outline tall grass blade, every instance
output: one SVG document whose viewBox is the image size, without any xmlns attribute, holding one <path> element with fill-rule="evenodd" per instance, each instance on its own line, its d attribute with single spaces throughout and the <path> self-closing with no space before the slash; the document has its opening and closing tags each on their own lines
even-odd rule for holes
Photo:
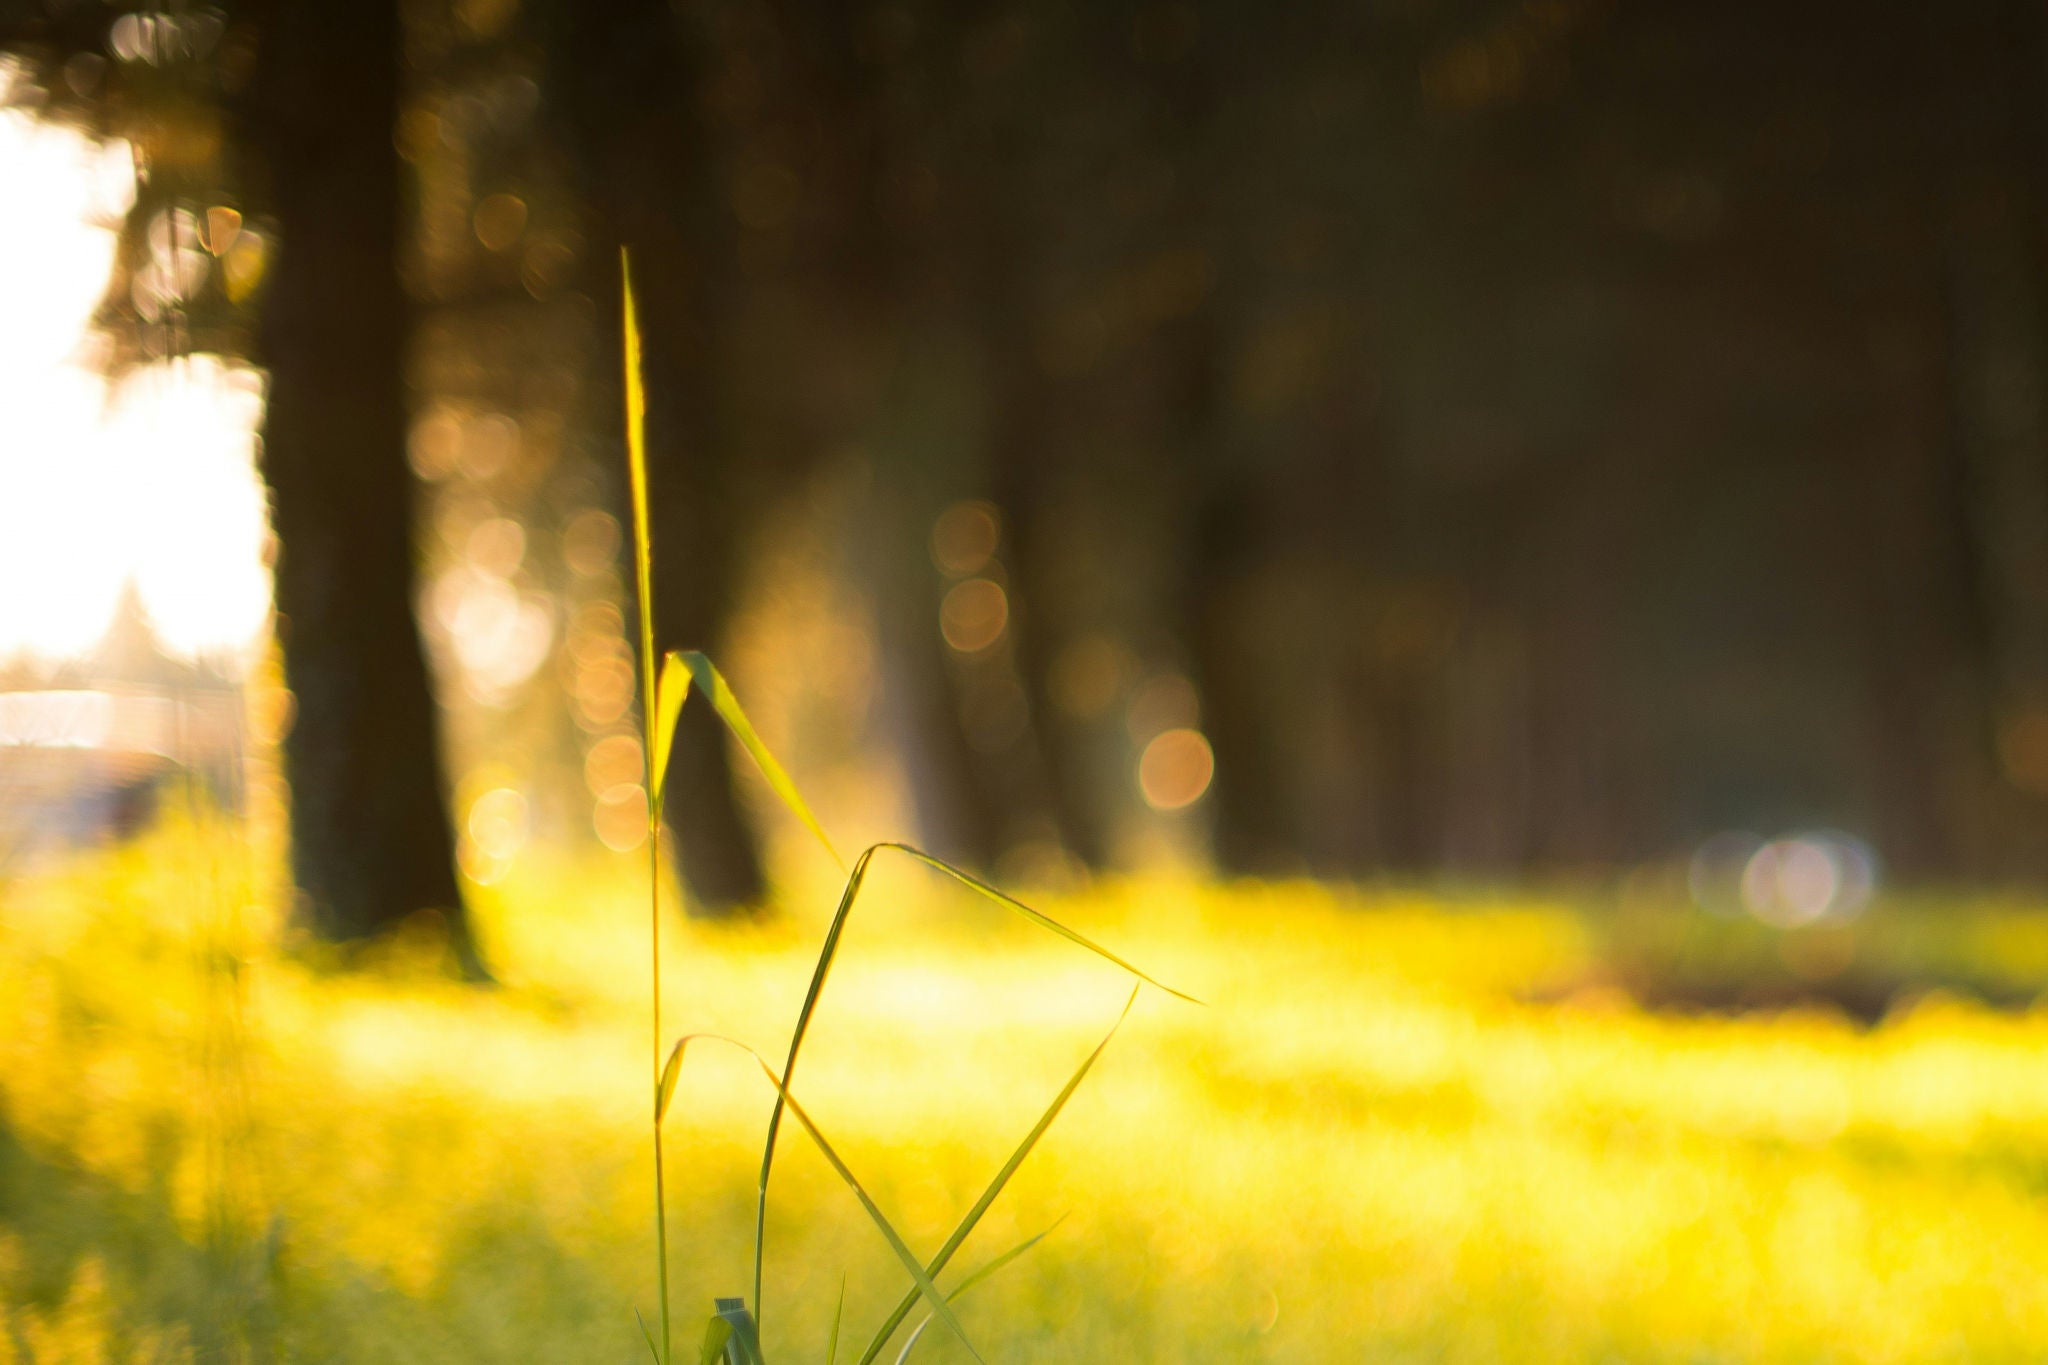
<svg viewBox="0 0 2048 1365">
<path fill-rule="evenodd" d="M 651 535 L 645 433 L 646 402 L 641 357 L 641 340 L 627 251 L 621 248 L 623 307 L 624 380 L 635 577 L 640 633 L 641 698 L 644 713 L 651 713 L 656 704 L 657 686 L 652 604 Z M 652 716 L 647 715 L 648 739 L 652 738 Z"/>
<path fill-rule="evenodd" d="M 850 873 L 832 919 L 798 1015 L 766 1133 L 757 1189 L 757 1219 L 754 1244 L 754 1300 L 758 1313 L 762 1308 L 762 1268 L 766 1205 L 771 1172 L 784 1104 L 782 1095 L 792 1083 L 797 1060 L 824 987 L 841 944 L 844 930 L 875 850 L 871 848 L 862 852 Z"/>
<path fill-rule="evenodd" d="M 970 1274 L 946 1296 L 949 1302 L 956 1302 L 974 1287 L 1028 1251 L 1048 1236 L 1064 1217 L 1052 1226 L 1003 1253 Z M 896 1359 L 895 1365 L 904 1365 L 916 1344 L 933 1320 L 928 1314 L 913 1330 Z"/>
<path fill-rule="evenodd" d="M 622 246 L 620 256 L 623 309 L 623 365 L 640 651 L 643 755 L 647 761 L 649 880 L 652 1067 L 657 1098 L 661 1089 L 661 1016 L 659 873 L 659 807 L 655 798 L 656 774 L 652 766 L 658 697 L 653 619 L 651 539 L 645 435 L 646 404 L 641 359 L 641 342 L 627 250 Z M 653 1127 L 657 1270 L 661 1331 L 660 1365 L 672 1365 L 672 1340 L 666 1252 L 665 1187 L 659 1111 Z"/>
<path fill-rule="evenodd" d="M 755 762 L 780 800 L 810 829 L 843 872 L 846 864 L 801 796 L 793 781 L 761 740 L 723 678 L 707 656 L 697 651 L 686 651 L 677 655 L 689 671 L 695 683 Z"/>
<path fill-rule="evenodd" d="M 1134 984 L 1121 1012 L 1096 1048 L 1086 1057 L 928 1264 L 927 1275 L 933 1278 L 940 1274 L 1051 1126 L 1111 1042 L 1134 1004 L 1141 987 Z M 869 1365 L 878 1358 L 891 1336 L 917 1304 L 916 1293 L 905 1297 L 880 1327 L 860 1359 L 859 1365 Z"/>
<path fill-rule="evenodd" d="M 675 729 L 690 688 L 690 677 L 687 669 L 673 651 L 664 657 L 656 686 L 654 707 L 655 715 L 648 736 L 648 790 L 651 809 L 658 820 Z"/>
<path fill-rule="evenodd" d="M 845 1299 L 846 1281 L 843 1275 L 828 1341 L 828 1349 L 826 1365 L 836 1365 L 836 1356 L 842 1323 Z"/>
</svg>

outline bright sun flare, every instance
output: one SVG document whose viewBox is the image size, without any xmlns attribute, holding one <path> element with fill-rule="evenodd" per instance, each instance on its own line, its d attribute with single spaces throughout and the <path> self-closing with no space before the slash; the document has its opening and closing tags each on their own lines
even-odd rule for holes
<svg viewBox="0 0 2048 1365">
<path fill-rule="evenodd" d="M 206 354 L 136 369 L 110 382 L 89 361 L 91 319 L 113 266 L 119 222 L 135 197 L 130 147 L 0 109 L 0 304 L 0 661 L 23 654 L 58 660 L 88 652 L 105 632 L 125 586 L 132 583 L 157 637 L 172 653 L 234 662 L 260 634 L 267 619 L 271 591 L 264 556 L 267 511 L 254 460 L 263 396 L 260 372 Z"/>
</svg>

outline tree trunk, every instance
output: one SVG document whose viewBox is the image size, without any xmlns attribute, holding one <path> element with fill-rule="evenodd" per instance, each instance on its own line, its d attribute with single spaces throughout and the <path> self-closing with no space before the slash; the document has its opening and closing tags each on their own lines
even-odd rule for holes
<svg viewBox="0 0 2048 1365">
<path fill-rule="evenodd" d="M 456 879 L 435 707 L 414 617 L 413 483 L 407 466 L 404 385 L 406 306 L 397 271 L 401 221 L 400 169 L 392 141 L 399 100 L 399 25 L 395 4 L 274 5 L 263 29 L 259 83 L 250 111 L 252 141 L 264 151 L 271 199 L 282 241 L 264 303 L 260 347 L 271 374 L 263 459 L 280 547 L 275 586 L 286 681 L 296 700 L 296 718 L 283 747 L 292 826 L 292 867 L 310 929 L 329 941 L 365 939 L 421 911 L 443 913 L 468 966 L 468 932 Z"/>
</svg>

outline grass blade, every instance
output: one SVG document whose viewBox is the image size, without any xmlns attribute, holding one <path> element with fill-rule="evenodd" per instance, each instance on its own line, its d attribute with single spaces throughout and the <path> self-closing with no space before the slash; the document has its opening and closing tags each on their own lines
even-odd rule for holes
<svg viewBox="0 0 2048 1365">
<path fill-rule="evenodd" d="M 679 1057 L 688 1043 L 699 1039 L 724 1043 L 749 1055 L 755 1062 L 770 1085 L 776 1090 L 780 1104 L 804 1128 L 834 1171 L 853 1194 L 917 1285 L 917 1291 L 930 1303 L 936 1316 L 952 1330 L 975 1360 L 984 1361 L 925 1270 L 894 1227 L 812 1119 L 777 1076 L 765 1058 L 748 1045 L 724 1035 L 709 1033 L 692 1033 L 679 1038 L 672 1052 Z"/>
<path fill-rule="evenodd" d="M 803 1002 L 798 1015 L 766 1133 L 757 1189 L 757 1218 L 754 1247 L 754 1300 L 758 1313 L 762 1308 L 762 1267 L 766 1204 L 774 1155 L 784 1104 L 783 1095 L 791 1084 L 799 1054 L 840 945 L 846 925 L 875 849 L 869 848 L 856 860 L 832 919 Z"/>
<path fill-rule="evenodd" d="M 633 529 L 633 550 L 640 633 L 641 690 L 649 741 L 653 738 L 652 712 L 658 696 L 652 610 L 651 537 L 645 433 L 646 401 L 642 371 L 641 340 L 627 251 L 620 249 L 623 299 L 624 373 L 628 461 Z"/>
<path fill-rule="evenodd" d="M 620 257 L 623 310 L 623 365 L 640 650 L 643 756 L 652 763 L 657 693 L 651 566 L 651 529 L 645 437 L 646 400 L 642 370 L 641 341 L 627 249 L 621 246 Z M 659 808 L 654 796 L 655 775 L 650 765 L 647 775 L 648 819 L 652 1062 L 657 1098 L 661 1090 L 660 1067 L 661 1008 L 659 878 Z M 672 1340 L 666 1252 L 666 1208 L 659 1098 L 653 1131 L 655 1213 L 661 1340 L 660 1365 L 672 1365 Z"/>
<path fill-rule="evenodd" d="M 719 1298 L 715 1300 L 716 1315 L 730 1326 L 730 1336 L 727 1347 L 728 1360 L 737 1357 L 737 1365 L 765 1365 L 760 1345 L 757 1326 L 751 1314 L 746 1309 L 742 1298 Z"/>
<path fill-rule="evenodd" d="M 1200 1004 L 1197 998 L 1163 983 L 1111 951 L 1037 910 L 945 861 L 907 844 L 891 842 L 875 846 L 898 851 L 962 883 L 988 899 L 1017 913 L 1032 923 L 1072 943 L 1117 966 L 1135 978 L 1186 1002 Z"/>
<path fill-rule="evenodd" d="M 1052 1226 L 1012 1248 L 975 1270 L 946 1295 L 949 1302 L 956 1302 L 974 1287 L 1025 1253 L 1048 1236 L 1059 1225 L 1057 1221 Z M 928 1314 L 913 1330 L 896 1359 L 895 1365 L 904 1365 L 916 1344 L 933 1320 Z"/>
<path fill-rule="evenodd" d="M 956 1301 L 978 1284 L 994 1275 L 1010 1263 L 1028 1252 L 1052 1233 L 1064 1220 L 1064 1215 L 1051 1226 L 1011 1248 L 970 1273 L 948 1295 L 949 1301 Z"/>
<path fill-rule="evenodd" d="M 1133 977 L 1183 1000 L 1200 1004 L 1195 998 L 1160 982 L 1121 957 L 1027 905 L 951 865 L 909 845 L 884 842 L 865 849 L 855 863 L 834 914 L 795 1025 L 780 1084 L 785 1089 L 792 1083 L 796 1064 L 869 864 L 876 853 L 886 849 L 900 852 L 962 882 L 994 902 L 1123 969 Z M 758 1311 L 762 1302 L 762 1247 L 768 1191 L 782 1111 L 782 1100 L 779 1093 L 769 1121 L 758 1184 L 755 1241 L 755 1301 Z M 863 1358 L 863 1365 L 874 1360 L 873 1352 Z M 899 1316 L 890 1330 L 902 1320 Z"/>
<path fill-rule="evenodd" d="M 924 1332 L 933 1320 L 928 1314 L 911 1332 L 897 1358 L 896 1365 L 904 1365 Z"/>
<path fill-rule="evenodd" d="M 1049 1128 L 1107 1048 L 1135 1003 L 1140 987 L 1134 984 L 1121 1013 L 1096 1048 L 1087 1056 L 950 1235 L 926 1268 L 928 1277 L 936 1277 L 949 1262 Z M 869 1365 L 876 1360 L 892 1335 L 916 1305 L 917 1294 L 907 1295 L 881 1326 L 860 1359 L 859 1365 Z"/>
<path fill-rule="evenodd" d="M 788 1111 L 806 1131 L 835 1172 L 853 1193 L 916 1284 L 917 1290 L 931 1306 L 934 1315 L 949 1328 L 976 1361 L 986 1363 L 924 1268 L 881 1210 L 798 1102 L 777 1081 L 773 1070 L 755 1054 L 765 1076 L 782 1094 Z"/>
<path fill-rule="evenodd" d="M 658 819 L 675 729 L 690 687 L 689 672 L 673 651 L 664 657 L 654 695 L 654 717 L 648 733 L 648 790 L 651 809 Z"/>
<path fill-rule="evenodd" d="M 842 870 L 846 871 L 846 864 L 801 796 L 793 781 L 761 740 L 720 673 L 703 652 L 687 651 L 675 655 L 688 669 L 694 681 L 757 765 L 778 797 L 813 833 Z"/>
<path fill-rule="evenodd" d="M 671 1101 L 678 1077 L 687 1039 L 681 1039 L 674 1045 L 664 1066 L 657 1086 L 655 1100 L 655 1124 L 659 1126 Z"/>
<path fill-rule="evenodd" d="M 634 1311 L 637 1322 L 656 1365 L 665 1365 L 660 1352 L 654 1341 L 652 1334 L 637 1307 Z"/>
<path fill-rule="evenodd" d="M 843 1275 L 828 1342 L 828 1351 L 826 1365 L 836 1365 L 836 1355 L 843 1317 L 846 1281 Z"/>
<path fill-rule="evenodd" d="M 721 1365 L 726 1355 L 726 1347 L 733 1334 L 733 1325 L 723 1316 L 714 1314 L 708 1321 L 699 1356 L 699 1365 Z"/>
</svg>

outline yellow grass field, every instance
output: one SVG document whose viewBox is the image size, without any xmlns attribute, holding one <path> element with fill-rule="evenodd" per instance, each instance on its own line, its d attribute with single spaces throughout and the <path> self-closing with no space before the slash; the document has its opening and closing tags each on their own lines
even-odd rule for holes
<svg viewBox="0 0 2048 1365">
<path fill-rule="evenodd" d="M 1048 1240 L 961 1302 L 962 1320 L 989 1361 L 1907 1362 L 2048 1360 L 2048 1014 L 1924 992 L 1867 1027 L 1822 1007 L 1735 1016 L 1643 1011 L 1612 985 L 1597 917 L 1557 904 L 1156 880 L 1052 899 L 1042 906 L 1208 1003 L 1197 1008 L 1148 990 L 1078 1096 L 943 1282 L 1054 1222 Z M 459 987 L 397 950 L 380 971 L 322 975 L 275 941 L 273 898 L 250 886 L 230 848 L 168 836 L 0 885 L 0 1361 L 630 1362 L 647 1359 L 633 1310 L 653 1316 L 645 928 L 633 860 L 525 865 L 479 905 L 496 988 Z M 928 1254 L 1115 1016 L 1125 992 L 1117 972 L 907 868 L 889 867 L 863 899 L 795 1089 L 918 1251 Z M 711 1296 L 749 1291 L 753 1177 L 769 1090 L 739 1057 L 707 1049 L 684 1068 L 668 1142 L 678 1355 L 692 1358 Z M 848 1339 L 857 1347 L 908 1282 L 852 1199 L 791 1125 L 771 1205 L 764 1322 L 769 1360 L 818 1362 L 843 1276 Z M 757 930 L 671 926 L 666 1031 L 719 1030 L 780 1056 L 831 898 L 806 891 L 781 923 Z M 1977 912 L 1938 941 L 2021 981 L 2048 941 L 2036 911 Z M 969 1358 L 934 1327 L 913 1360 Z"/>
</svg>

